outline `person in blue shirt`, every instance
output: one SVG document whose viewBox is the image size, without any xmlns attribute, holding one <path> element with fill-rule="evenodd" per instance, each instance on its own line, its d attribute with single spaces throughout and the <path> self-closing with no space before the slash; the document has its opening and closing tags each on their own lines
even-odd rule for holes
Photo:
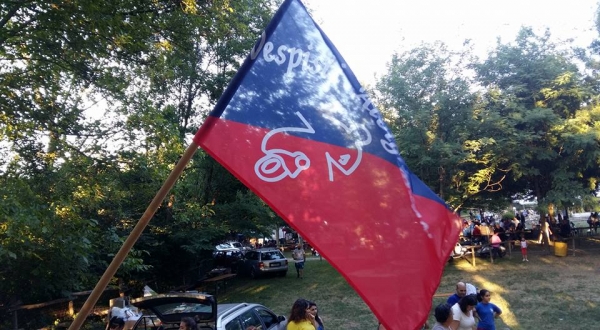
<svg viewBox="0 0 600 330">
<path fill-rule="evenodd" d="M 447 303 L 451 306 L 452 306 L 459 301 L 462 297 L 466 296 L 467 292 L 466 284 L 463 282 L 458 282 L 456 286 L 456 293 L 452 295 L 447 299 Z"/>
<path fill-rule="evenodd" d="M 479 302 L 475 309 L 480 320 L 477 325 L 477 330 L 495 330 L 495 319 L 502 314 L 501 309 L 494 304 L 490 302 L 491 298 L 491 294 L 489 290 L 483 289 L 479 291 L 478 298 Z"/>
<path fill-rule="evenodd" d="M 318 326 L 316 330 L 324 330 L 323 320 L 322 319 L 319 315 L 318 313 L 318 309 L 316 303 L 312 302 L 313 301 L 308 301 L 309 305 L 309 312 L 313 315 Z"/>
</svg>

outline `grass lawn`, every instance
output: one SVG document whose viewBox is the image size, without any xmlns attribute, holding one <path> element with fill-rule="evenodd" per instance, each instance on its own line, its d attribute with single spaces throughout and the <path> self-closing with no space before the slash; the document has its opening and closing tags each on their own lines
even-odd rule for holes
<svg viewBox="0 0 600 330">
<path fill-rule="evenodd" d="M 530 242 L 529 255 L 530 262 L 522 262 L 519 249 L 513 251 L 513 255 L 496 261 L 492 264 L 489 259 L 477 258 L 477 266 L 473 267 L 466 260 L 457 260 L 447 264 L 437 293 L 449 293 L 454 291 L 455 283 L 460 280 L 472 283 L 480 289 L 484 288 L 492 291 L 492 302 L 498 305 L 504 313 L 496 322 L 497 329 L 574 329 L 600 329 L 600 236 L 577 239 L 576 257 L 570 251 L 567 257 L 554 256 L 553 249 L 539 246 Z M 315 301 L 318 305 L 327 329 L 342 329 L 353 330 L 376 329 L 377 321 L 365 303 L 327 261 L 317 259 L 306 261 L 305 279 L 297 279 L 292 264 L 287 277 L 270 277 L 253 280 L 245 278 L 236 279 L 225 293 L 219 294 L 219 302 L 256 302 L 266 305 L 279 314 L 288 316 L 292 303 L 300 297 Z M 398 291 L 398 295 L 410 295 L 410 288 L 404 288 L 400 282 L 397 287 L 389 289 Z M 447 298 L 432 298 L 433 307 Z M 429 325 L 433 324 L 434 320 L 430 312 Z"/>
</svg>

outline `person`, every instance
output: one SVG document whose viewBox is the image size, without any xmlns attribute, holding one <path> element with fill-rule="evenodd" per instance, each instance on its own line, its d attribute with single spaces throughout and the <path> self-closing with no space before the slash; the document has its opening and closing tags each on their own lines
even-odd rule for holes
<svg viewBox="0 0 600 330">
<path fill-rule="evenodd" d="M 479 321 L 477 325 L 477 330 L 495 330 L 495 319 L 502 314 L 501 309 L 494 304 L 490 302 L 491 298 L 491 294 L 489 290 L 483 289 L 478 293 L 478 298 L 479 302 L 475 308 L 476 311 L 479 318 Z"/>
<path fill-rule="evenodd" d="M 547 213 L 546 217 L 546 221 L 540 222 L 541 229 L 538 240 L 537 244 L 543 244 L 544 242 L 544 236 L 548 241 L 548 245 L 550 242 L 550 238 L 553 233 L 552 232 L 550 228 L 549 217 Z"/>
<path fill-rule="evenodd" d="M 560 223 L 559 232 L 559 236 L 564 240 L 568 239 L 571 235 L 571 226 L 568 220 L 568 219 L 563 218 Z"/>
<path fill-rule="evenodd" d="M 502 258 L 502 255 L 500 245 L 502 241 L 500 237 L 499 236 L 499 231 L 495 230 L 491 238 L 492 254 L 495 258 Z"/>
<path fill-rule="evenodd" d="M 473 312 L 477 304 L 477 299 L 475 295 L 467 295 L 462 298 L 457 303 L 452 306 L 452 321 L 450 324 L 450 328 L 454 330 L 474 330 L 476 324 Z"/>
<path fill-rule="evenodd" d="M 452 306 L 447 303 L 440 303 L 435 309 L 434 314 L 436 321 L 431 330 L 449 330 L 450 323 L 453 321 L 452 316 Z"/>
<path fill-rule="evenodd" d="M 318 308 L 315 302 L 309 301 L 309 311 L 314 317 L 316 321 L 318 326 L 317 326 L 316 330 L 324 330 L 323 320 L 322 319 L 319 315 L 318 312 Z"/>
<path fill-rule="evenodd" d="M 589 225 L 589 231 L 587 231 L 591 234 L 592 232 L 592 228 L 594 231 L 594 233 L 597 233 L 598 223 L 598 212 L 591 212 L 589 217 L 587 221 Z"/>
<path fill-rule="evenodd" d="M 472 230 L 472 242 L 475 243 L 480 243 L 482 240 L 482 233 L 479 221 L 476 221 Z"/>
<path fill-rule="evenodd" d="M 306 255 L 304 250 L 302 249 L 300 244 L 297 244 L 295 248 L 292 253 L 292 256 L 295 262 L 295 266 L 297 273 L 297 277 L 301 279 L 303 278 L 303 273 L 305 258 Z"/>
<path fill-rule="evenodd" d="M 527 248 L 527 242 L 525 239 L 524 235 L 521 235 L 520 245 L 521 249 L 522 257 L 523 257 L 523 261 L 527 261 L 528 263 Z"/>
<path fill-rule="evenodd" d="M 286 330 L 316 330 L 318 325 L 313 314 L 309 312 L 309 301 L 300 298 L 295 301 L 292 307 L 288 321 L 287 325 Z"/>
<path fill-rule="evenodd" d="M 472 228 L 470 223 L 471 221 L 464 220 L 463 223 L 463 227 L 462 234 L 465 239 L 469 239 L 471 238 Z"/>
<path fill-rule="evenodd" d="M 113 330 L 123 330 L 125 325 L 125 322 L 123 318 L 117 316 L 113 316 L 110 320 L 108 325 L 108 329 Z"/>
<path fill-rule="evenodd" d="M 198 330 L 197 325 L 194 319 L 190 317 L 185 317 L 181 319 L 181 320 L 179 328 L 181 330 Z"/>
<path fill-rule="evenodd" d="M 451 306 L 458 302 L 462 297 L 466 296 L 467 288 L 466 290 L 466 285 L 465 283 L 461 281 L 456 284 L 456 292 L 447 299 L 447 303 Z"/>
</svg>

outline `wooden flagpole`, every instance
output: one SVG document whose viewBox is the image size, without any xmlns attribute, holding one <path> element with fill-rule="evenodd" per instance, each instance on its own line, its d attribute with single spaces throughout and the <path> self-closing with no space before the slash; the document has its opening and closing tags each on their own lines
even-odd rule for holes
<svg viewBox="0 0 600 330">
<path fill-rule="evenodd" d="M 136 225 L 102 276 L 70 326 L 68 330 L 79 330 L 104 290 L 128 254 L 135 243 L 139 238 L 152 217 L 187 165 L 198 148 L 196 144 L 192 142 L 176 165 L 176 166 L 170 174 L 163 185 L 157 193 Z"/>
</svg>

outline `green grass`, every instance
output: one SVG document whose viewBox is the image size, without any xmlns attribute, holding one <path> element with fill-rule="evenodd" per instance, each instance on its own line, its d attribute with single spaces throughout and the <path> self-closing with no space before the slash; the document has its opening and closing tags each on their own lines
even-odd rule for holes
<svg viewBox="0 0 600 330">
<path fill-rule="evenodd" d="M 476 268 L 463 259 L 447 264 L 437 293 L 453 292 L 456 281 L 462 280 L 475 284 L 479 289 L 486 288 L 492 292 L 492 302 L 498 305 L 505 313 L 496 322 L 497 329 L 554 329 L 558 330 L 599 329 L 600 321 L 600 242 L 594 237 L 581 239 L 577 244 L 584 250 L 578 250 L 576 256 L 558 257 L 554 256 L 551 249 L 541 247 L 530 243 L 529 254 L 529 263 L 522 263 L 519 251 L 513 251 L 513 255 L 493 262 L 478 258 Z M 305 279 L 297 279 L 292 264 L 287 278 L 271 277 L 252 280 L 243 277 L 235 280 L 226 293 L 219 295 L 219 302 L 256 302 L 268 306 L 278 314 L 288 316 L 292 303 L 300 297 L 315 301 L 318 305 L 327 329 L 367 330 L 376 328 L 377 321 L 367 306 L 336 270 L 331 267 L 327 261 L 311 260 L 306 262 Z M 399 284 L 394 290 L 398 290 L 398 295 L 410 295 L 410 289 Z M 447 298 L 433 298 L 433 307 Z M 433 324 L 434 318 L 429 316 L 429 325 Z"/>
<path fill-rule="evenodd" d="M 305 264 L 305 275 L 303 279 L 297 279 L 293 264 L 290 264 L 290 269 L 287 277 L 266 277 L 253 280 L 244 277 L 237 279 L 227 292 L 218 296 L 218 303 L 235 302 L 255 302 L 260 303 L 270 308 L 279 315 L 289 316 L 289 312 L 294 301 L 299 298 L 303 298 L 315 301 L 319 307 L 320 313 L 324 318 L 326 329 L 376 329 L 377 321 L 368 307 L 337 271 L 325 260 L 316 260 L 308 260 Z"/>
</svg>

